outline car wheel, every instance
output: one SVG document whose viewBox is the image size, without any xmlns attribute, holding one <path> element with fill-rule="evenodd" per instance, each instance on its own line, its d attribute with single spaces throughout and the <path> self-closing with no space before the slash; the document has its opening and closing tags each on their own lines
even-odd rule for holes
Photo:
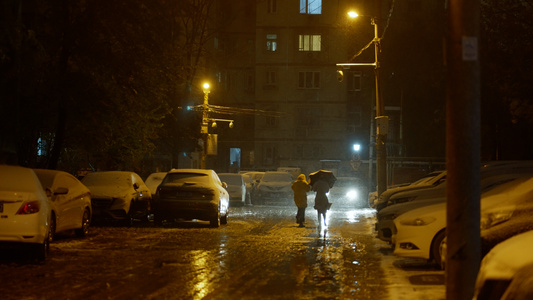
<svg viewBox="0 0 533 300">
<path fill-rule="evenodd" d="M 88 209 L 86 208 L 83 213 L 81 227 L 75 230 L 75 232 L 76 236 L 80 237 L 84 237 L 87 236 L 89 230 L 90 220 L 90 214 Z"/>
<path fill-rule="evenodd" d="M 49 241 L 53 241 L 55 239 L 56 231 L 56 219 L 55 214 L 52 214 L 50 222 L 49 237 Z"/>
<path fill-rule="evenodd" d="M 131 201 L 128 213 L 126 214 L 125 225 L 126 226 L 133 226 L 134 222 L 134 216 L 135 210 L 134 201 Z"/>
<path fill-rule="evenodd" d="M 447 230 L 443 229 L 436 235 L 432 243 L 431 248 L 431 254 L 432 258 L 437 265 L 441 268 L 442 266 L 442 260 L 441 256 L 442 246 L 444 239 L 446 236 L 446 231 Z"/>
<path fill-rule="evenodd" d="M 219 227 L 220 225 L 220 219 L 221 221 L 220 215 L 220 211 L 217 211 L 215 216 L 210 220 L 210 226 L 213 227 Z"/>
<path fill-rule="evenodd" d="M 45 239 L 42 244 L 36 244 L 32 245 L 33 247 L 33 251 L 35 259 L 40 262 L 44 262 L 46 259 L 48 255 L 50 247 L 50 231 L 48 235 Z"/>
<path fill-rule="evenodd" d="M 220 218 L 220 224 L 225 225 L 227 224 L 228 218 L 228 212 L 226 212 L 226 214 Z"/>
<path fill-rule="evenodd" d="M 154 217 L 154 222 L 155 224 L 160 226 L 162 225 L 164 220 L 161 214 L 156 211 L 153 211 Z"/>
</svg>

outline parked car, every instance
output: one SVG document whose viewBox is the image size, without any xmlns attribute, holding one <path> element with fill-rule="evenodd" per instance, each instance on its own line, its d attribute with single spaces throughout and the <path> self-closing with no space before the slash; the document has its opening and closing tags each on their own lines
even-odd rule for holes
<svg viewBox="0 0 533 300">
<path fill-rule="evenodd" d="M 446 203 L 443 202 L 411 210 L 394 219 L 394 223 L 396 231 L 392 238 L 394 246 L 394 254 L 403 257 L 422 258 L 435 261 L 439 266 L 443 266 L 442 254 L 444 239 L 446 236 Z M 483 228 L 489 224 L 493 226 L 508 220 L 511 216 L 506 208 L 513 207 L 518 203 L 531 198 L 533 191 L 533 177 L 529 176 L 524 176 L 500 185 L 486 192 L 481 195 L 481 227 L 483 233 Z"/>
<path fill-rule="evenodd" d="M 258 204 L 257 187 L 261 179 L 265 172 L 255 171 L 243 173 L 245 175 L 250 176 L 250 177 L 252 181 L 251 202 L 253 204 Z"/>
<path fill-rule="evenodd" d="M 242 174 L 230 173 L 217 173 L 221 181 L 226 183 L 230 201 L 230 206 L 242 206 L 246 204 L 246 184 Z"/>
<path fill-rule="evenodd" d="M 139 175 L 134 172 L 126 171 L 101 171 L 87 174 L 82 180 L 83 184 L 88 187 L 91 193 L 91 200 L 93 212 L 93 219 L 96 218 L 118 220 L 122 220 L 131 225 L 134 220 L 139 219 L 147 219 L 151 208 L 151 194 L 149 189 Z"/>
<path fill-rule="evenodd" d="M 37 259 L 41 261 L 45 260 L 49 251 L 50 235 L 50 226 L 51 210 L 48 199 L 39 180 L 32 169 L 16 166 L 0 165 L 0 242 L 7 246 L 27 248 L 31 250 L 33 256 Z"/>
<path fill-rule="evenodd" d="M 221 181 L 218 175 L 213 170 L 195 169 L 174 169 L 167 173 L 167 174 L 158 188 L 154 201 L 153 210 L 155 223 L 161 224 L 165 221 L 172 221 L 178 219 L 184 219 L 188 220 L 195 219 L 209 221 L 212 227 L 217 227 L 221 224 L 227 224 L 229 209 L 229 194 L 226 189 L 227 185 Z"/>
<path fill-rule="evenodd" d="M 446 201 L 445 190 L 442 190 L 441 195 L 430 193 L 428 198 L 425 188 L 420 190 L 415 190 L 408 192 L 404 192 L 410 194 L 409 201 L 404 202 L 387 206 L 376 214 L 376 220 L 377 220 L 375 228 L 377 233 L 377 237 L 383 241 L 390 242 L 393 233 L 395 232 L 394 219 L 405 212 L 421 207 Z M 481 192 L 482 194 L 500 185 L 520 177 L 522 177 L 529 173 L 533 175 L 533 169 L 528 170 L 524 169 L 522 170 L 516 170 L 516 173 L 511 173 L 501 172 L 504 174 L 497 174 L 495 175 L 491 172 L 482 172 L 481 185 Z M 399 193 L 394 196 L 399 196 L 403 193 Z M 421 197 L 416 193 L 421 192 Z"/>
<path fill-rule="evenodd" d="M 151 173 L 146 179 L 144 182 L 149 189 L 152 195 L 152 196 L 156 194 L 157 188 L 162 181 L 165 176 L 166 176 L 167 172 L 154 172 L 156 173 Z"/>
<path fill-rule="evenodd" d="M 364 185 L 359 178 L 353 177 L 337 177 L 337 179 L 327 195 L 331 202 L 335 203 L 335 205 L 340 204 L 347 205 L 351 207 L 355 207 L 359 208 L 368 206 L 363 196 L 367 194 L 366 189 Z"/>
<path fill-rule="evenodd" d="M 34 170 L 42 185 L 50 202 L 51 208 L 50 235 L 52 241 L 57 233 L 73 230 L 78 237 L 85 237 L 88 233 L 92 215 L 91 197 L 89 189 L 84 185 L 75 177 L 67 172 L 57 170 L 35 169 Z"/>
<path fill-rule="evenodd" d="M 506 240 L 495 246 L 482 260 L 475 285 L 474 300 L 497 299 L 533 299 L 533 251 L 533 231 L 527 231 Z"/>
<path fill-rule="evenodd" d="M 443 186 L 441 185 L 446 179 L 447 171 L 436 171 L 438 172 L 433 172 L 426 176 L 411 184 L 391 189 L 388 189 L 380 195 L 378 199 L 374 203 L 374 207 L 378 211 L 384 208 L 388 205 L 390 198 L 396 194 L 401 192 L 418 190 L 423 189 L 429 189 L 433 191 L 437 189 L 441 191 Z"/>
<path fill-rule="evenodd" d="M 287 172 L 268 171 L 264 174 L 259 183 L 257 187 L 257 197 L 260 204 L 272 203 L 283 204 L 293 204 L 293 192 L 291 186 L 293 182 L 291 175 Z"/>
</svg>

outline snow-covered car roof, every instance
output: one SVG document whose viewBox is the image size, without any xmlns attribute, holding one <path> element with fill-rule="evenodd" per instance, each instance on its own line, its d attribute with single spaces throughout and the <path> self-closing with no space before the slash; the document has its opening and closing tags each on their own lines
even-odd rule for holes
<svg viewBox="0 0 533 300">
<path fill-rule="evenodd" d="M 46 199 L 42 186 L 35 173 L 32 169 L 18 166 L 4 165 L 0 165 L 0 191 L 14 191 L 32 193 L 37 193 L 44 196 Z"/>
</svg>

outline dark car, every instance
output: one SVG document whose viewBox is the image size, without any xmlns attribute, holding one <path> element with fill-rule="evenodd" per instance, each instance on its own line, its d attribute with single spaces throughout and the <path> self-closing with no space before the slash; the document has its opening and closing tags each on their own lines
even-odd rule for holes
<svg viewBox="0 0 533 300">
<path fill-rule="evenodd" d="M 161 224 L 165 221 L 173 221 L 179 219 L 189 220 L 196 219 L 208 221 L 212 227 L 217 227 L 221 224 L 227 224 L 229 201 L 229 195 L 226 189 L 227 185 L 221 181 L 216 172 L 212 170 L 196 169 L 172 169 L 165 177 L 158 187 L 153 203 L 154 223 Z"/>
</svg>

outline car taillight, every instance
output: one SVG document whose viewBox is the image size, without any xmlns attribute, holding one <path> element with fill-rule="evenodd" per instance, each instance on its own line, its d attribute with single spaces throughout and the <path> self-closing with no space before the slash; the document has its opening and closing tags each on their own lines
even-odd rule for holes
<svg viewBox="0 0 533 300">
<path fill-rule="evenodd" d="M 32 202 L 27 202 L 23 204 L 17 212 L 16 214 L 20 215 L 33 214 L 39 212 L 40 208 L 40 205 L 38 201 L 30 201 Z"/>
</svg>

